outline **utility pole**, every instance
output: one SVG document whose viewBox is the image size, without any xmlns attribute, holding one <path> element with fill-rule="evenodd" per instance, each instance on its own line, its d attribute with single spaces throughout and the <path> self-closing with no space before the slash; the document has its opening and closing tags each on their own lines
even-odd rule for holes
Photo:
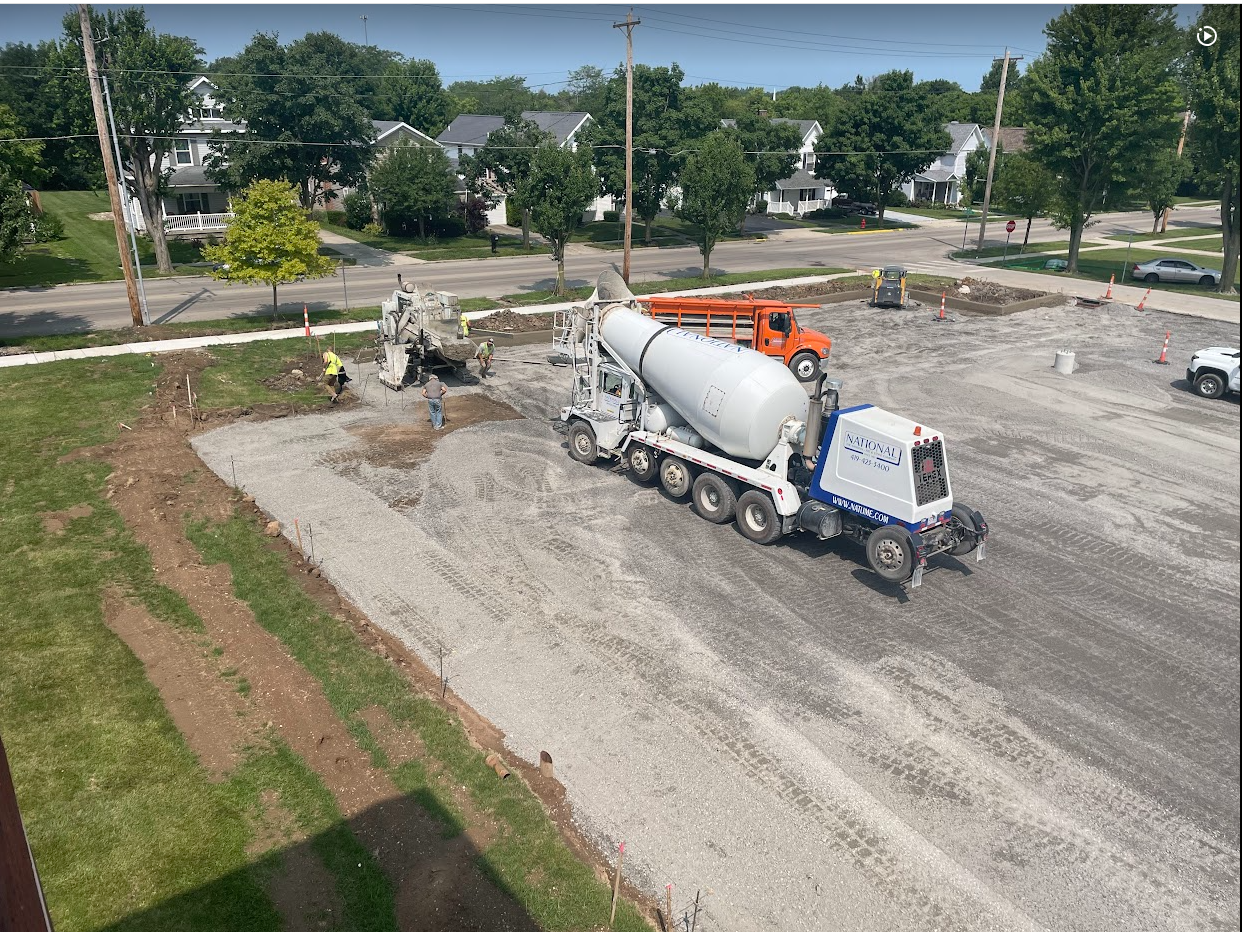
<svg viewBox="0 0 1242 932">
<path fill-rule="evenodd" d="M 632 31 L 641 21 L 633 18 L 632 7 L 625 22 L 613 24 L 613 28 L 624 28 L 626 32 L 627 50 L 626 89 L 627 95 L 626 100 L 625 217 L 623 241 L 623 264 L 622 275 L 624 282 L 629 283 L 632 234 L 633 135 L 633 76 Z"/>
<path fill-rule="evenodd" d="M 369 39 L 367 29 L 367 21 L 368 17 L 365 15 L 361 15 L 360 19 L 362 22 L 364 30 L 364 46 L 369 45 Z"/>
<path fill-rule="evenodd" d="M 996 111 L 989 156 L 988 169 L 985 187 L 985 194 L 981 212 L 978 245 L 979 250 L 983 249 L 988 216 L 997 148 L 998 148 L 1004 96 L 1009 62 L 1023 60 L 1022 56 L 1011 58 L 1007 47 L 1004 54 L 999 87 Z"/>
<path fill-rule="evenodd" d="M 1176 155 L 1179 160 L 1182 156 L 1191 113 L 1188 108 L 1184 116 L 1183 125 L 1176 152 Z M 1171 208 L 1166 207 L 1163 213 L 1160 231 L 1162 233 L 1166 232 L 1167 228 L 1167 224 L 1171 214 Z"/>
<path fill-rule="evenodd" d="M 126 235 L 123 207 L 117 181 L 117 169 L 114 163 L 112 149 L 109 143 L 105 110 L 96 61 L 94 44 L 89 17 L 89 10 L 87 4 L 78 4 L 78 11 L 87 71 L 95 119 L 109 191 L 115 233 L 134 326 L 143 326 L 144 322 Z"/>
<path fill-rule="evenodd" d="M 140 254 L 137 246 L 135 229 L 136 223 L 133 219 L 132 203 L 125 184 L 123 164 L 110 97 L 109 85 L 106 74 L 102 79 L 104 96 L 118 171 L 118 178 L 123 205 L 126 226 L 128 230 L 137 282 L 142 320 L 144 325 L 151 323 L 145 293 L 145 286 L 142 278 Z"/>
</svg>

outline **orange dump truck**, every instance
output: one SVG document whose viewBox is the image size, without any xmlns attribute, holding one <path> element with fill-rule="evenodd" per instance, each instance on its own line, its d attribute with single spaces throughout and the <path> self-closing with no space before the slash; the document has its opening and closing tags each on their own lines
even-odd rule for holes
<svg viewBox="0 0 1242 932">
<path fill-rule="evenodd" d="M 655 296 L 639 298 L 644 313 L 660 321 L 691 332 L 740 344 L 783 361 L 801 382 L 812 382 L 816 378 L 821 360 L 829 357 L 832 341 L 823 333 L 799 326 L 794 313 L 794 308 L 818 308 L 817 304 L 793 304 L 772 300 L 725 300 L 702 297 Z"/>
</svg>

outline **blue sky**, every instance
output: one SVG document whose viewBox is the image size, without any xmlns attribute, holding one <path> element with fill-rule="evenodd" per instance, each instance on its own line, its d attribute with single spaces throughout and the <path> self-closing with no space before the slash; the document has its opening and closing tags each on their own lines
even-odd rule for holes
<svg viewBox="0 0 1242 932">
<path fill-rule="evenodd" d="M 823 83 L 833 86 L 897 67 L 914 70 L 917 81 L 943 77 L 975 91 L 992 58 L 1009 46 L 1029 62 L 1044 49 L 1043 27 L 1063 6 L 1005 3 L 970 5 L 842 5 L 820 4 L 791 5 L 669 3 L 635 6 L 634 54 L 636 62 L 656 65 L 681 64 L 690 85 L 708 82 L 772 88 Z M 413 58 L 435 60 L 445 84 L 512 74 L 526 75 L 528 85 L 560 90 L 569 70 L 591 63 L 609 72 L 625 59 L 624 33 L 610 24 L 624 19 L 628 7 L 620 5 L 490 4 L 363 4 L 231 5 L 211 3 L 144 4 L 150 20 L 158 31 L 191 36 L 205 49 L 207 59 L 237 52 L 256 31 L 276 31 L 286 43 L 309 32 L 331 31 L 351 41 L 375 44 Z M 34 42 L 59 36 L 61 18 L 71 4 L 5 4 L 0 4 L 0 42 Z M 1179 6 L 1179 20 L 1186 23 L 1196 16 L 1199 6 Z"/>
</svg>

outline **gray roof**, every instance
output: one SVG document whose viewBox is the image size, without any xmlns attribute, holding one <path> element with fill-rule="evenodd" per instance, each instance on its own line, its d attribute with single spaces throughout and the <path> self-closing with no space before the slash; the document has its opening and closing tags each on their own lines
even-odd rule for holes
<svg viewBox="0 0 1242 932">
<path fill-rule="evenodd" d="M 827 182 L 816 178 L 804 169 L 798 169 L 788 178 L 780 180 L 776 184 L 777 189 L 807 189 L 826 186 Z"/>
<path fill-rule="evenodd" d="M 947 151 L 954 153 L 959 152 L 974 131 L 980 128 L 976 123 L 967 123 L 951 122 L 942 126 L 949 134 L 951 138 L 951 145 Z"/>
<path fill-rule="evenodd" d="M 442 145 L 459 145 L 482 146 L 490 133 L 504 125 L 504 117 L 492 115 L 462 114 L 455 118 L 445 130 L 435 140 Z"/>
<path fill-rule="evenodd" d="M 504 117 L 495 115 L 461 114 L 435 139 L 442 145 L 483 146 L 490 134 L 504 125 Z M 558 145 L 564 145 L 571 135 L 590 115 L 585 112 L 537 111 L 523 111 L 520 118 L 535 123 L 540 129 L 553 135 Z"/>
<path fill-rule="evenodd" d="M 521 118 L 535 123 L 540 129 L 553 135 L 558 145 L 564 145 L 571 135 L 585 120 L 590 118 L 589 113 L 570 111 L 566 112 L 548 111 L 525 111 L 521 113 Z"/>
<path fill-rule="evenodd" d="M 185 166 L 176 169 L 168 179 L 168 187 L 214 187 L 216 183 L 208 179 L 206 175 L 206 169 L 202 166 Z"/>
<path fill-rule="evenodd" d="M 800 130 L 804 139 L 808 135 L 817 124 L 817 120 L 801 120 L 777 117 L 770 120 L 774 123 L 782 123 L 796 125 Z"/>
<path fill-rule="evenodd" d="M 938 183 L 945 182 L 958 177 L 953 170 L 948 168 L 935 167 L 918 174 L 914 177 L 918 180 Z"/>
</svg>

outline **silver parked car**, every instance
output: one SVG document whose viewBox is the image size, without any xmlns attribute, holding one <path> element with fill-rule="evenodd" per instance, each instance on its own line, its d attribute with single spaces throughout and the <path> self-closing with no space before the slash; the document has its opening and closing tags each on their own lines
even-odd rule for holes
<svg viewBox="0 0 1242 932">
<path fill-rule="evenodd" d="M 1149 283 L 1163 282 L 1168 283 L 1189 283 L 1207 286 L 1218 285 L 1221 275 L 1219 270 L 1201 267 L 1183 259 L 1171 258 L 1161 258 L 1134 265 L 1132 269 L 1132 278 L 1137 281 L 1143 281 Z"/>
</svg>

